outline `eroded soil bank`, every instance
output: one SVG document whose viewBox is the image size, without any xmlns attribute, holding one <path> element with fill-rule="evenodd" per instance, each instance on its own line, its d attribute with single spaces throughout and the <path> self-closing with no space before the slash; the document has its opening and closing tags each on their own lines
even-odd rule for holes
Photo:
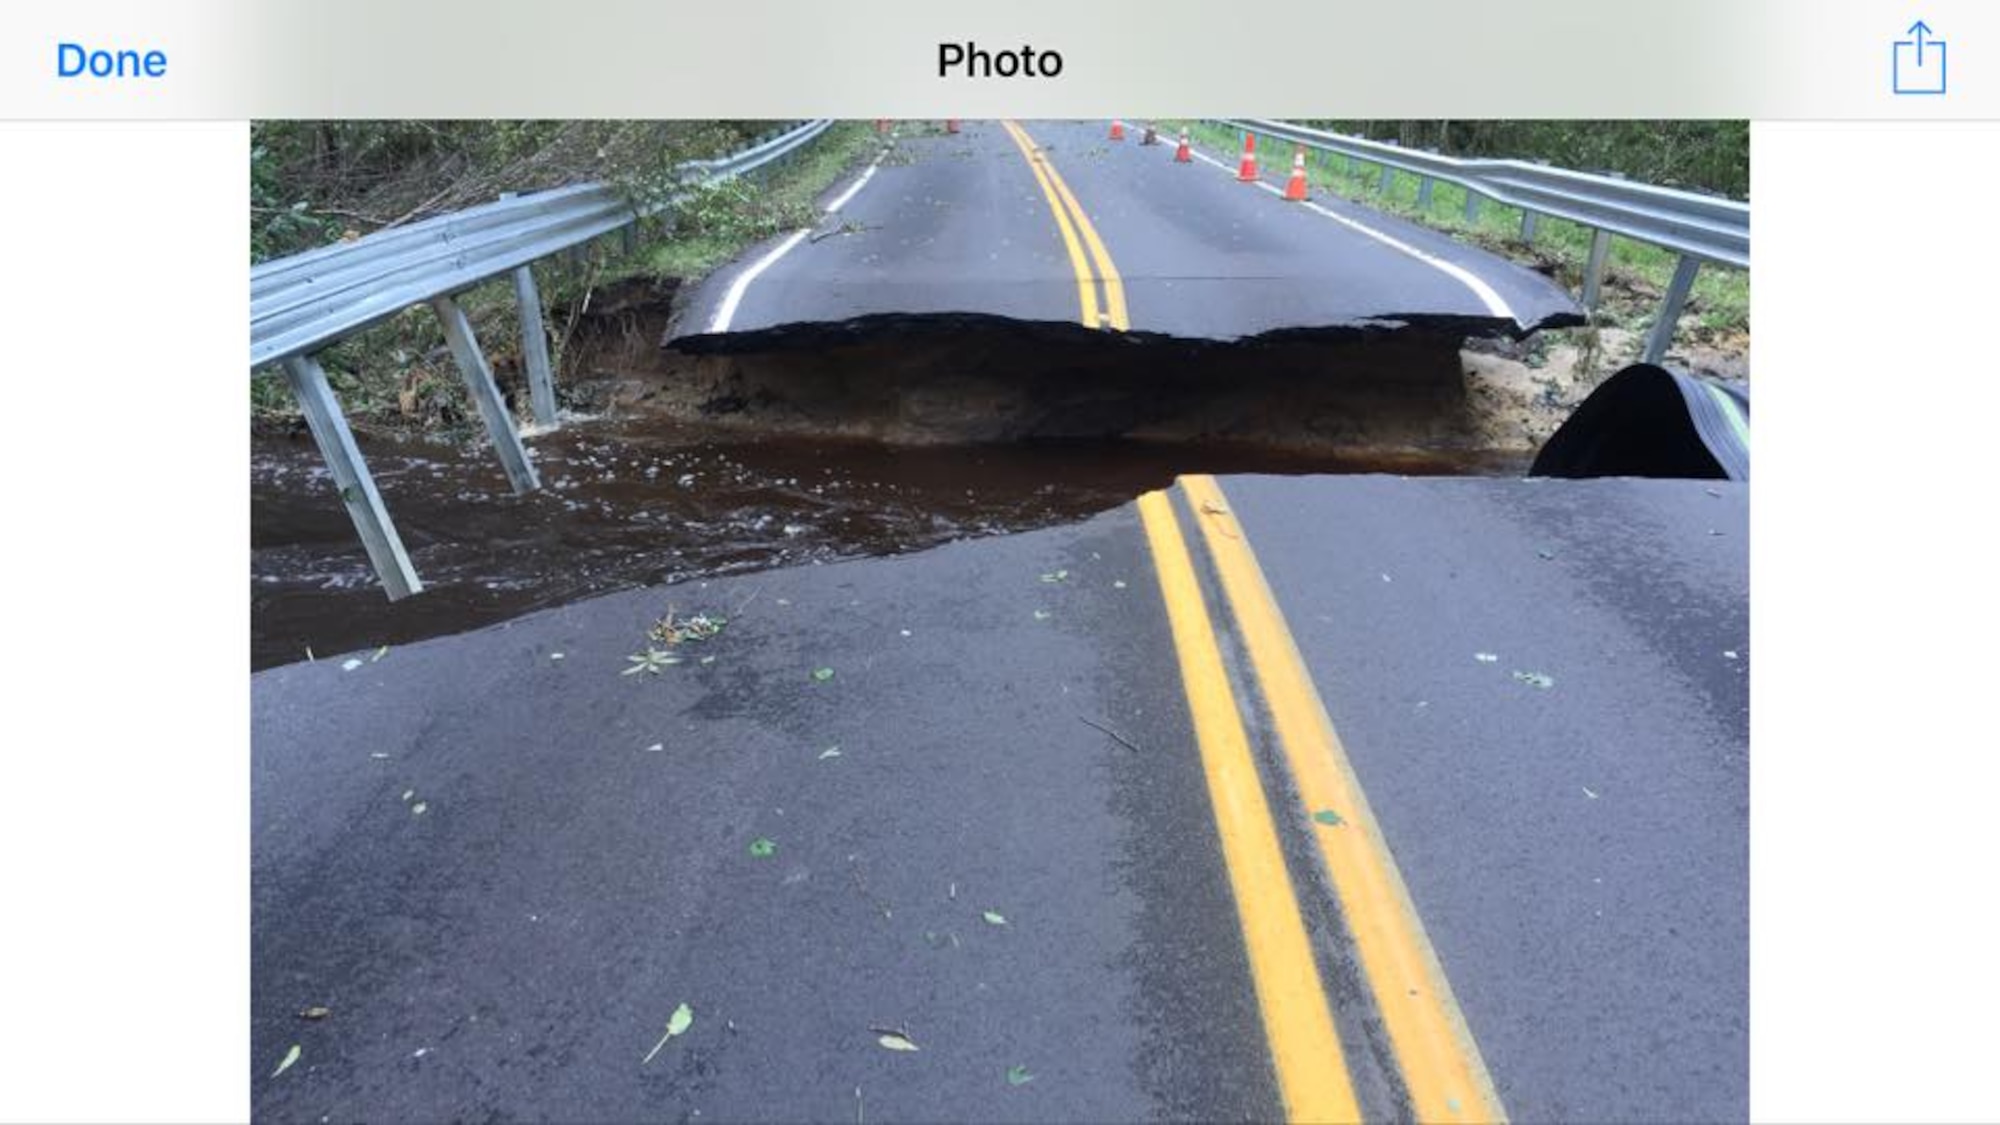
<svg viewBox="0 0 2000 1125">
<path fill-rule="evenodd" d="M 1030 529 L 1086 517 L 1189 472 L 1519 474 L 1579 387 L 1553 387 L 1524 363 L 1499 357 L 1480 367 L 1449 330 L 1379 328 L 1223 345 L 1125 339 L 1075 328 L 959 320 L 832 330 L 764 350 L 694 355 L 661 348 L 671 297 L 637 284 L 601 293 L 580 320 L 561 389 L 569 413 L 556 431 L 527 437 L 545 488 L 515 497 L 483 442 L 362 427 L 363 448 L 427 590 L 393 606 L 382 595 L 311 441 L 299 427 L 266 427 L 256 436 L 252 468 L 253 663 L 259 667 L 454 632 L 610 590 L 925 548 L 952 539 Z M 496 356 L 501 384 L 524 408 L 526 395 L 515 366 Z"/>
<path fill-rule="evenodd" d="M 1571 393 L 1553 393 L 1528 360 L 1510 369 L 1466 350 L 1465 335 L 1450 325 L 1374 325 L 1336 331 L 1286 333 L 1233 344 L 1116 336 L 1061 324 L 1035 324 L 974 317 L 913 318 L 905 321 L 799 326 L 716 353 L 692 354 L 659 344 L 670 323 L 670 299 L 638 286 L 602 294 L 581 322 L 567 390 L 584 410 L 630 418 L 652 418 L 734 434 L 856 438 L 901 446 L 1053 439 L 1131 439 L 1182 443 L 1224 440 L 1292 455 L 1376 458 L 1530 454 L 1569 411 Z M 1588 388 L 1564 386 L 1579 399 Z"/>
</svg>

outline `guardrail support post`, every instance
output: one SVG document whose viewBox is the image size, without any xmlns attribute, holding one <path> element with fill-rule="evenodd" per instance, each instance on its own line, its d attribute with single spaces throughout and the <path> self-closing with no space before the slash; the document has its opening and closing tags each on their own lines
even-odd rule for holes
<svg viewBox="0 0 2000 1125">
<path fill-rule="evenodd" d="M 523 359 L 529 385 L 533 414 L 538 425 L 552 428 L 557 422 L 557 410 L 551 365 L 538 290 L 530 265 L 525 264 L 514 271 L 513 278 L 520 314 Z M 504 200 L 517 197 L 515 192 L 505 192 L 499 197 Z"/>
<path fill-rule="evenodd" d="M 423 588 L 329 384 L 323 368 L 310 356 L 294 356 L 283 361 L 282 368 L 332 477 L 338 493 L 355 526 L 374 569 L 389 599 L 393 601 L 421 592 Z"/>
<path fill-rule="evenodd" d="M 1520 239 L 1523 244 L 1532 245 L 1537 234 L 1539 214 L 1531 210 L 1523 209 L 1520 230 Z"/>
<path fill-rule="evenodd" d="M 1582 303 L 1587 311 L 1594 312 L 1600 303 L 1602 278 L 1609 248 L 1611 236 L 1607 230 L 1594 229 L 1583 282 Z"/>
<path fill-rule="evenodd" d="M 1476 223 L 1480 212 L 1481 198 L 1478 193 L 1467 187 L 1466 192 L 1466 200 L 1464 210 L 1464 220 L 1469 226 Z"/>
<path fill-rule="evenodd" d="M 1681 255 L 1656 321 L 1648 336 L 1641 362 L 1657 364 L 1662 361 L 1672 340 L 1677 323 L 1693 285 L 1700 265 L 1700 259 L 1687 255 Z"/>
<path fill-rule="evenodd" d="M 1428 212 L 1431 207 L 1434 188 L 1434 180 L 1428 176 L 1422 176 L 1420 180 L 1417 199 L 1417 206 L 1420 211 Z"/>
<path fill-rule="evenodd" d="M 514 271 L 513 279 L 519 308 L 522 337 L 522 351 L 535 421 L 541 426 L 552 427 L 557 424 L 557 409 L 552 370 L 538 289 L 530 266 L 524 265 Z"/>
<path fill-rule="evenodd" d="M 505 404 L 463 309 L 449 295 L 432 298 L 430 303 L 443 325 L 450 348 L 457 362 L 470 394 L 478 407 L 510 483 L 518 494 L 533 491 L 539 487 L 538 476 L 514 427 Z"/>
<path fill-rule="evenodd" d="M 1377 192 L 1386 197 L 1391 193 L 1394 171 L 1392 165 L 1382 164 L 1381 171 Z"/>
</svg>

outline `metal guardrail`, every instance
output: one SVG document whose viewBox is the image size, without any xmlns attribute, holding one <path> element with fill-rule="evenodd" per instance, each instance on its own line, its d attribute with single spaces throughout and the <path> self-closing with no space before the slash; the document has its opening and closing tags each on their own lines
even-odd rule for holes
<svg viewBox="0 0 2000 1125">
<path fill-rule="evenodd" d="M 463 290 L 557 252 L 583 244 L 635 221 L 639 216 L 616 191 L 604 185 L 584 184 L 502 200 L 252 266 L 250 367 L 255 368 L 318 349 L 434 297 Z M 679 177 L 692 184 L 730 179 L 766 165 L 818 137 L 831 125 L 831 120 L 808 121 L 728 157 L 680 164 Z"/>
<path fill-rule="evenodd" d="M 385 590 L 393 601 L 423 589 L 314 352 L 411 307 L 428 303 L 441 321 L 447 342 L 514 489 L 523 493 L 540 487 L 538 478 L 466 315 L 453 297 L 482 283 L 511 273 L 520 312 L 523 355 L 535 418 L 544 427 L 557 422 L 553 377 L 531 263 L 636 223 L 642 213 L 615 190 L 602 184 L 580 184 L 497 201 L 251 266 L 250 369 L 277 364 L 290 385 Z M 781 159 L 821 136 L 833 122 L 822 119 L 796 123 L 730 156 L 678 164 L 675 177 L 689 188 L 741 176 Z M 643 209 L 649 213 L 683 196 Z"/>
<path fill-rule="evenodd" d="M 1419 201 L 1428 206 L 1433 181 L 1449 182 L 1467 190 L 1466 219 L 1471 222 L 1484 198 L 1522 210 L 1522 239 L 1532 241 L 1538 216 L 1561 218 L 1594 230 L 1583 282 L 1582 304 L 1595 309 L 1612 234 L 1666 248 L 1681 256 L 1643 355 L 1645 362 L 1659 363 L 1702 262 L 1747 269 L 1750 261 L 1750 207 L 1741 201 L 1517 160 L 1458 158 L 1269 119 L 1217 119 L 1219 125 L 1341 156 L 1351 162 L 1381 167 L 1385 192 L 1394 169 L 1419 176 Z"/>
</svg>

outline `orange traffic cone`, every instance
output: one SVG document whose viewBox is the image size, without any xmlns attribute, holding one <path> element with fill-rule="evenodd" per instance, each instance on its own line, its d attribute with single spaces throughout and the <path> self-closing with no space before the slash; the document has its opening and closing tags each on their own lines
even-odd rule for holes
<svg viewBox="0 0 2000 1125">
<path fill-rule="evenodd" d="M 1186 163 L 1192 163 L 1192 156 L 1188 130 L 1184 128 L 1181 132 L 1178 146 L 1174 158 L 1175 162 Z"/>
<path fill-rule="evenodd" d="M 959 134 L 960 131 L 958 119 L 947 119 L 945 125 L 947 134 L 954 135 Z"/>
<path fill-rule="evenodd" d="M 1246 133 L 1245 138 L 1245 144 L 1239 167 L 1238 180 L 1242 182 L 1254 182 L 1259 179 L 1255 153 L 1255 135 Z"/>
<path fill-rule="evenodd" d="M 1124 138 L 1124 128 L 1121 120 L 1114 120 L 1111 125 L 1109 139 L 1113 141 L 1122 141 Z"/>
<path fill-rule="evenodd" d="M 1284 196 L 1287 201 L 1305 201 L 1308 197 L 1308 187 L 1304 148 L 1301 146 L 1296 150 L 1294 163 Z"/>
</svg>

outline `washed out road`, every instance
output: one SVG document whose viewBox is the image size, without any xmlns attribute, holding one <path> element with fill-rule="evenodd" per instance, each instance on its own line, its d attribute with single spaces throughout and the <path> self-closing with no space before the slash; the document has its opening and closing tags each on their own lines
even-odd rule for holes
<svg viewBox="0 0 2000 1125">
<path fill-rule="evenodd" d="M 890 1120 L 1393 1119 L 1561 1121 L 1728 1120 L 1747 1115 L 1747 489 L 1713 482 L 1436 480 L 1359 476 L 1193 478 L 1084 523 L 918 553 L 612 595 L 457 636 L 274 669 L 253 678 L 253 1108 L 260 1119 Z M 728 617 L 720 635 L 672 647 L 674 662 L 626 675 L 667 608 Z"/>
<path fill-rule="evenodd" d="M 1575 301 L 1546 278 L 1488 252 L 1363 206 L 1323 196 L 1304 203 L 1286 202 L 1272 180 L 1242 184 L 1214 154 L 1176 164 L 1173 139 L 1142 146 L 1136 127 L 1123 141 L 1108 141 L 1104 123 L 968 121 L 959 134 L 906 136 L 866 172 L 829 190 L 821 226 L 773 240 L 698 286 L 672 334 L 678 346 L 692 349 L 778 345 L 832 328 L 917 317 L 982 317 L 1208 341 L 1238 340 L 1276 331 L 1326 331 L 1413 324 L 1512 334 L 1579 320 Z M 1288 167 L 1288 154 L 1266 153 L 1265 159 Z"/>
</svg>

